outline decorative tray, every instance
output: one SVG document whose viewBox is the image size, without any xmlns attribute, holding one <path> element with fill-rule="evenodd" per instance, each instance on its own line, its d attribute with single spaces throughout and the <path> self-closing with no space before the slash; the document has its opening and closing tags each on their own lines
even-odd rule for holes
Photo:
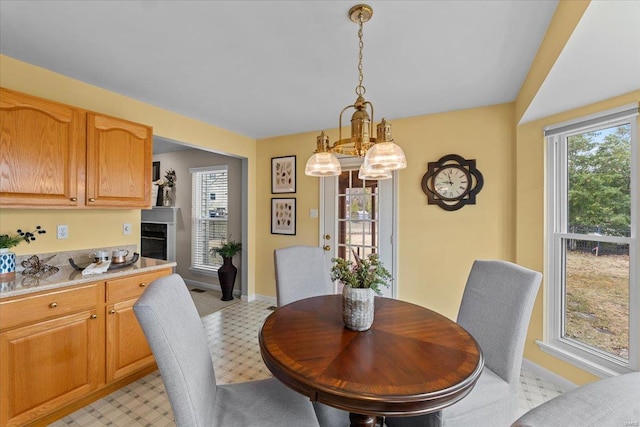
<svg viewBox="0 0 640 427">
<path fill-rule="evenodd" d="M 114 270 L 124 268 L 129 266 L 137 262 L 139 258 L 139 253 L 135 252 L 130 260 L 122 263 L 111 263 L 108 270 Z M 72 258 L 69 258 L 69 262 L 72 267 L 77 270 L 81 271 L 89 265 L 91 264 L 91 262 L 85 263 L 80 266 L 77 265 Z"/>
</svg>

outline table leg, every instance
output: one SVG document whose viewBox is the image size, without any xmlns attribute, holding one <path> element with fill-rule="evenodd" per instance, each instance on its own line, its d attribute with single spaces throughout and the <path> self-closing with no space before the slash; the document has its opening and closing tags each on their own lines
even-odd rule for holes
<svg viewBox="0 0 640 427">
<path fill-rule="evenodd" d="M 349 417 L 350 421 L 350 427 L 375 427 L 376 425 L 377 418 L 376 416 L 360 414 L 350 413 Z"/>
</svg>

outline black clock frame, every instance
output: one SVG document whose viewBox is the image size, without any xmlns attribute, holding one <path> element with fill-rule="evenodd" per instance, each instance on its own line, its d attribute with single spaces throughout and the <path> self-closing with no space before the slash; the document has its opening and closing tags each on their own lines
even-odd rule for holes
<svg viewBox="0 0 640 427">
<path fill-rule="evenodd" d="M 476 167 L 476 159 L 467 159 L 455 154 L 450 154 L 442 157 L 437 161 L 428 163 L 428 169 L 422 179 L 421 184 L 423 192 L 427 195 L 428 204 L 436 204 L 446 211 L 454 211 L 459 209 L 468 204 L 476 204 L 476 196 L 483 187 L 483 175 Z M 474 178 L 467 191 L 456 198 L 448 198 L 440 196 L 435 189 L 434 182 L 435 176 L 442 168 L 454 166 L 464 170 L 468 173 L 468 176 Z"/>
</svg>

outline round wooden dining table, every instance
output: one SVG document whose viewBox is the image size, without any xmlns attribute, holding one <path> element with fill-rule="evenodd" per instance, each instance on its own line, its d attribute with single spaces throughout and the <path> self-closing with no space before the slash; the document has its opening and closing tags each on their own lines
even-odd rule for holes
<svg viewBox="0 0 640 427">
<path fill-rule="evenodd" d="M 464 329 L 449 319 L 424 307 L 393 299 L 376 297 L 374 321 L 370 330 L 359 332 L 345 329 L 342 318 L 342 295 L 326 295 L 299 300 L 277 309 L 267 317 L 259 333 L 260 350 L 265 364 L 275 377 L 294 390 L 316 401 L 350 412 L 351 426 L 374 426 L 377 416 L 410 416 L 436 412 L 462 399 L 471 391 L 483 369 L 484 361 L 479 345 Z"/>
</svg>

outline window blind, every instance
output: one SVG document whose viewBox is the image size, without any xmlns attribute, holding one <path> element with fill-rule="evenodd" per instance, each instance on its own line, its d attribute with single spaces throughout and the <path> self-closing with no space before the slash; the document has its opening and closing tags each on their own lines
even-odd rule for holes
<svg viewBox="0 0 640 427">
<path fill-rule="evenodd" d="M 192 240 L 191 269 L 214 272 L 223 264 L 220 255 L 211 255 L 211 249 L 222 245 L 227 238 L 228 204 L 228 169 L 226 165 L 201 168 L 191 168 L 192 180 Z"/>
</svg>

